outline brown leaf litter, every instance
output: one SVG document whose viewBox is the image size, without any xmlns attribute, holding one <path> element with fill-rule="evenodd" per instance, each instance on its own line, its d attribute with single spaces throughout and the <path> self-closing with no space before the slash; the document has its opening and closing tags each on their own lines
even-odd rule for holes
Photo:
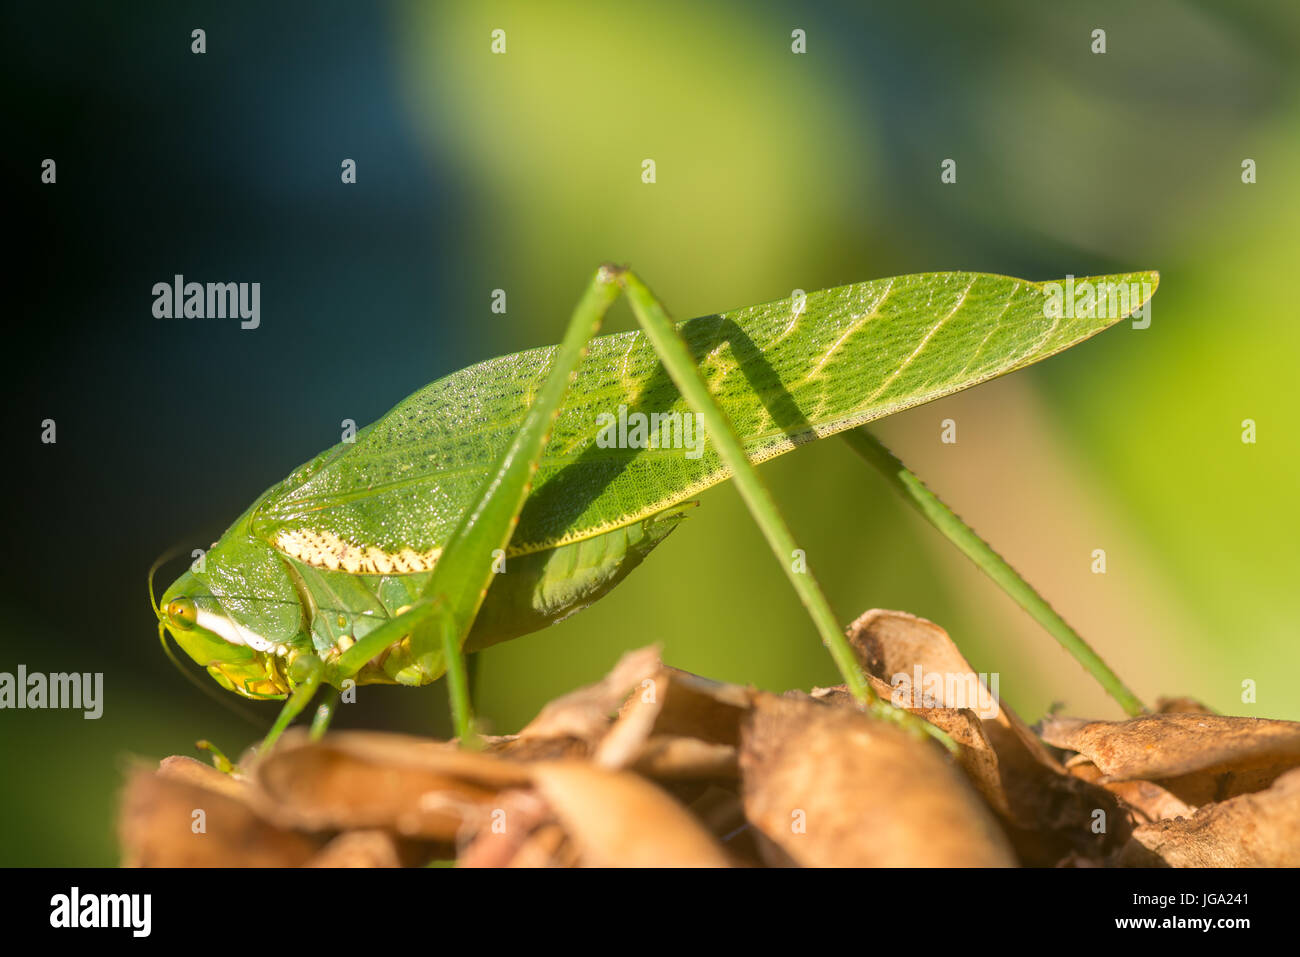
<svg viewBox="0 0 1300 957">
<path fill-rule="evenodd" d="M 130 772 L 118 818 L 124 863 L 134 866 L 267 866 L 392 867 L 455 861 L 460 866 L 1295 866 L 1300 863 L 1300 723 L 1218 715 L 1191 699 L 1162 699 L 1154 713 L 1114 722 L 1051 717 L 1036 732 L 994 696 L 941 627 L 902 612 L 871 610 L 849 627 L 849 638 L 877 692 L 947 732 L 957 747 L 951 755 L 932 739 L 865 714 L 842 687 L 781 695 L 713 681 L 662 665 L 655 647 L 630 652 L 601 681 L 553 700 L 518 734 L 486 739 L 483 751 L 463 750 L 454 743 L 387 733 L 340 730 L 314 742 L 295 728 L 264 757 L 251 756 L 231 775 L 184 756 Z"/>
</svg>

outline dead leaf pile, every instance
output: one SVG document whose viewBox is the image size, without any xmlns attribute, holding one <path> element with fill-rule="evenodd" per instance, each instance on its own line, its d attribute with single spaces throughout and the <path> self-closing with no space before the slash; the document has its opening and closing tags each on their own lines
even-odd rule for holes
<svg viewBox="0 0 1300 957">
<path fill-rule="evenodd" d="M 1160 712 L 1120 723 L 1051 718 L 1037 734 L 991 694 L 941 627 L 904 613 L 872 610 L 850 626 L 849 637 L 877 691 L 947 732 L 958 748 L 953 756 L 930 738 L 863 714 L 842 687 L 776 694 L 707 680 L 663 665 L 654 647 L 627 654 L 602 681 L 557 698 L 518 734 L 489 739 L 481 752 L 399 734 L 342 731 L 312 742 L 304 732 L 288 732 L 266 756 L 247 758 L 233 775 L 182 756 L 131 771 L 118 820 L 124 863 L 134 866 L 417 866 L 453 861 L 459 866 L 734 866 L 1295 865 L 1300 862 L 1300 723 L 1218 716 L 1185 699 L 1165 704 Z"/>
<path fill-rule="evenodd" d="M 1197 711 L 1171 710 L 1188 706 L 1186 702 L 1176 702 L 1153 714 L 1116 722 L 1050 719 L 1043 723 L 1042 738 L 1069 754 L 1066 764 L 1071 774 L 1102 785 L 1119 799 L 1131 836 L 1115 857 L 1119 864 L 1140 866 L 1217 867 L 1256 866 L 1300 867 L 1300 723 L 1213 714 L 1196 704 Z"/>
</svg>

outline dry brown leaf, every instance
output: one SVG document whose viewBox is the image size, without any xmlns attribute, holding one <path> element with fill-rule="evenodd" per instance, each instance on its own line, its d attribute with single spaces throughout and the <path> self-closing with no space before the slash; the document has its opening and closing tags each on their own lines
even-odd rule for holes
<svg viewBox="0 0 1300 957">
<path fill-rule="evenodd" d="M 563 828 L 558 823 L 548 822 L 530 834 L 508 865 L 512 868 L 575 867 L 579 865 L 578 849 L 569 839 Z"/>
<path fill-rule="evenodd" d="M 245 780 L 241 777 L 219 771 L 215 768 L 191 757 L 178 755 L 166 757 L 161 761 L 157 772 L 159 776 L 173 780 L 182 781 L 222 793 L 243 802 L 247 801 L 248 786 Z"/>
<path fill-rule="evenodd" d="M 655 735 L 643 743 L 630 763 L 630 770 L 656 780 L 676 780 L 680 781 L 734 779 L 738 776 L 737 749 L 728 745 L 711 743 L 694 738 L 669 735 Z"/>
<path fill-rule="evenodd" d="M 1153 780 L 1191 806 L 1198 806 L 1266 788 L 1282 773 L 1300 764 L 1300 722 L 1179 712 L 1145 715 L 1120 722 L 1088 721 L 1072 718 L 1051 718 L 1043 723 L 1043 736 L 1050 744 L 1085 755 L 1112 781 Z"/>
<path fill-rule="evenodd" d="M 662 670 L 655 677 L 646 681 L 638 691 L 630 696 L 620 710 L 617 718 L 595 748 L 592 759 L 595 764 L 612 769 L 624 768 L 634 762 L 645 746 L 660 715 L 668 681 Z"/>
<path fill-rule="evenodd" d="M 742 800 L 738 792 L 730 787 L 711 784 L 686 803 L 692 814 L 723 844 L 734 866 L 756 867 L 763 866 L 764 858 L 757 845 L 766 839 L 746 819 Z"/>
<path fill-rule="evenodd" d="M 511 790 L 499 794 L 487 824 L 479 829 L 469 844 L 459 855 L 457 866 L 471 868 L 522 866 L 546 866 L 552 864 L 551 853 L 560 846 L 546 834 L 541 834 L 554 819 L 543 800 L 530 790 Z"/>
<path fill-rule="evenodd" d="M 654 680 L 654 693 L 658 696 L 659 706 L 654 727 L 655 733 L 694 737 L 709 742 L 732 745 L 738 745 L 740 722 L 751 706 L 754 693 L 753 689 L 709 679 L 673 667 L 664 667 Z M 628 705 L 644 700 L 645 694 L 632 698 Z"/>
<path fill-rule="evenodd" d="M 1108 843 L 1126 835 L 1093 833 L 1096 811 L 1103 811 L 1109 821 L 1119 810 L 1116 799 L 1104 789 L 1069 774 L 1013 710 L 998 701 L 995 716 L 987 717 L 966 706 L 988 704 L 980 700 L 947 701 L 941 697 L 939 709 L 916 709 L 918 714 L 947 731 L 962 746 L 961 763 L 979 790 L 1007 822 L 1018 853 L 1027 864 L 1051 864 L 1071 850 L 1102 856 Z M 864 668 L 884 686 L 883 694 L 893 690 L 893 676 L 900 676 L 899 685 L 910 688 L 918 666 L 923 675 L 971 676 L 953 683 L 958 689 L 967 690 L 976 673 L 943 628 L 927 620 L 902 612 L 874 609 L 863 614 L 848 628 L 848 636 Z M 970 726 L 972 715 L 979 721 L 981 735 Z"/>
<path fill-rule="evenodd" d="M 1187 816 L 1193 813 L 1194 809 L 1168 790 L 1152 782 L 1144 781 L 1124 781 L 1122 782 L 1108 782 L 1103 785 L 1119 798 L 1123 804 L 1133 809 L 1140 817 L 1135 818 L 1132 823 L 1138 825 L 1163 820 Z"/>
<path fill-rule="evenodd" d="M 1191 713 L 1216 714 L 1215 710 L 1192 698 L 1180 696 L 1181 697 L 1158 697 L 1154 709 L 1156 713 Z"/>
<path fill-rule="evenodd" d="M 383 830 L 359 830 L 338 835 L 321 849 L 305 866 L 320 868 L 361 868 L 378 867 L 391 868 L 400 867 L 402 863 L 398 846 L 392 835 Z"/>
<path fill-rule="evenodd" d="M 522 766 L 485 754 L 466 751 L 445 743 L 402 735 L 370 732 L 339 732 L 312 743 L 304 733 L 285 734 L 270 753 L 254 763 L 248 773 L 257 807 L 269 820 L 302 830 L 392 829 L 404 835 L 453 840 L 464 827 L 476 827 L 497 791 L 527 783 L 528 775 Z"/>
<path fill-rule="evenodd" d="M 978 680 L 978 674 L 966 660 L 945 630 L 933 622 L 903 612 L 873 609 L 860 616 L 848 629 L 848 637 L 865 669 L 893 689 L 896 676 L 901 686 L 910 689 L 917 667 L 924 675 L 944 676 L 943 686 L 955 687 L 969 697 L 968 687 L 976 686 L 976 700 L 946 700 L 942 697 L 931 706 L 981 710 L 988 704 L 995 715 L 980 714 L 988 737 L 999 754 L 1021 752 L 1048 768 L 1059 770 L 1059 765 L 1038 739 L 1012 710 L 1004 706 Z M 1004 745 L 1000 738 L 1014 738 L 1013 746 Z M 919 701 L 912 706 L 923 707 Z"/>
<path fill-rule="evenodd" d="M 706 829 L 684 808 L 656 786 L 635 774 L 607 769 L 580 762 L 568 761 L 535 764 L 530 767 L 535 785 L 581 853 L 582 863 L 589 866 L 626 867 L 729 867 L 727 855 Z"/>
<path fill-rule="evenodd" d="M 664 667 L 630 696 L 621 709 L 617 720 L 601 740 L 592 759 L 598 764 L 613 769 L 628 767 L 648 776 L 661 779 L 736 777 L 735 747 L 741 716 L 748 710 L 752 692 L 748 688 L 716 682 L 676 669 Z"/>
<path fill-rule="evenodd" d="M 588 757 L 592 750 L 591 742 L 575 737 L 521 737 L 517 734 L 484 738 L 486 753 L 520 762 L 571 758 L 578 759 Z"/>
<path fill-rule="evenodd" d="M 742 728 L 741 763 L 745 815 L 764 836 L 784 853 L 782 857 L 805 866 L 1013 866 L 1016 859 L 992 815 L 962 775 L 935 744 L 857 711 L 800 698 L 760 695 Z"/>
<path fill-rule="evenodd" d="M 1081 755 L 1075 755 L 1067 764 L 1071 774 L 1103 787 L 1119 799 L 1122 807 L 1131 813 L 1128 827 L 1132 828 L 1155 821 L 1191 815 L 1195 809 L 1164 788 L 1150 781 L 1111 781 L 1090 761 Z"/>
<path fill-rule="evenodd" d="M 576 690 L 551 701 L 542 710 L 519 734 L 518 738 L 575 738 L 593 743 L 599 740 L 611 724 L 613 715 L 630 692 L 652 678 L 660 669 L 659 646 L 648 646 L 623 655 L 613 669 L 599 682 Z"/>
<path fill-rule="evenodd" d="M 981 795 L 1002 817 L 1011 818 L 1011 813 L 1002 784 L 997 756 L 984 731 L 982 722 L 973 710 L 961 708 L 908 708 L 907 710 L 947 733 L 959 747 L 957 761 Z M 857 704 L 844 685 L 827 688 L 814 688 L 808 697 L 838 706 L 856 708 Z M 892 688 L 869 673 L 867 678 L 878 696 L 888 701 Z M 787 696 L 799 696 L 799 692 L 787 692 Z"/>
<path fill-rule="evenodd" d="M 690 812 L 712 833 L 721 838 L 747 826 L 742 803 L 739 794 L 729 788 L 709 786 L 689 805 Z"/>
<path fill-rule="evenodd" d="M 1176 867 L 1300 867 L 1300 768 L 1281 775 L 1267 790 L 1237 797 L 1201 808 L 1190 817 L 1160 821 L 1137 828 L 1120 856 L 1120 863 L 1129 866 L 1148 866 L 1160 864 Z"/>
<path fill-rule="evenodd" d="M 655 647 L 628 653 L 602 681 L 552 701 L 521 734 L 485 739 L 486 751 L 467 752 L 448 742 L 390 734 L 339 731 L 313 743 L 301 729 L 287 733 L 269 755 L 249 761 L 247 772 L 228 775 L 187 757 L 167 758 L 157 771 L 132 774 L 119 821 L 126 864 L 215 865 L 401 866 L 448 858 L 457 842 L 460 866 L 685 865 L 983 865 L 1015 863 L 1008 836 L 1024 863 L 1112 864 L 1124 840 L 1123 863 L 1295 863 L 1298 779 L 1300 723 L 1219 717 L 1192 699 L 1160 699 L 1157 714 L 1127 722 L 1049 721 L 1046 739 L 1075 753 L 1063 764 L 1011 710 L 991 699 L 943 628 L 909 614 L 872 609 L 848 630 L 872 687 L 947 732 L 960 747 L 956 765 L 932 743 L 865 715 L 843 687 L 775 696 L 661 666 Z M 1102 837 L 1090 828 L 1098 810 L 1118 815 Z M 206 812 L 207 835 L 190 830 L 195 808 Z M 1192 802 L 1222 801 L 1192 813 Z"/>
<path fill-rule="evenodd" d="M 141 768 L 131 772 L 124 794 L 119 817 L 119 834 L 124 865 L 135 867 L 277 867 L 302 865 L 316 853 L 318 840 L 280 829 L 265 821 L 230 789 L 211 786 L 212 780 L 196 785 L 194 769 L 177 770 L 184 762 L 171 761 L 165 775 Z"/>
</svg>

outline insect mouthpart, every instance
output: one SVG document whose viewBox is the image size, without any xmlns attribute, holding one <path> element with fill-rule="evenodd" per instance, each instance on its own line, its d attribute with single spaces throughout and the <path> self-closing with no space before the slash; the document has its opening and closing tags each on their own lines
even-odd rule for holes
<svg viewBox="0 0 1300 957">
<path fill-rule="evenodd" d="M 168 651 L 165 634 L 170 633 L 177 646 L 223 688 L 250 699 L 282 698 L 292 690 L 293 684 L 288 677 L 287 668 L 297 650 L 283 642 L 275 642 L 252 630 L 229 613 L 220 597 L 188 571 L 167 592 L 156 607 L 163 647 Z"/>
<path fill-rule="evenodd" d="M 293 689 L 279 660 L 269 655 L 259 655 L 255 661 L 243 664 L 221 663 L 210 665 L 207 670 L 213 679 L 224 688 L 251 699 L 283 698 Z"/>
</svg>

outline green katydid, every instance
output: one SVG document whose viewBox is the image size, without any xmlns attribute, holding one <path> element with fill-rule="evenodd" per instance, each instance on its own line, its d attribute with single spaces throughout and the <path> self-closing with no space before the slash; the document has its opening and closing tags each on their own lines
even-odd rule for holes
<svg viewBox="0 0 1300 957">
<path fill-rule="evenodd" d="M 958 391 L 1046 358 L 1108 327 L 1144 304 L 1159 280 L 1153 271 L 1079 280 L 1123 292 L 1124 309 L 1052 309 L 1045 285 L 1002 276 L 958 272 L 911 275 L 845 286 L 675 324 L 643 283 L 627 269 L 604 265 L 590 282 L 559 345 L 492 359 L 444 377 L 407 398 L 349 442 L 326 450 L 259 497 L 206 554 L 203 568 L 184 572 L 154 607 L 164 648 L 167 633 L 222 686 L 247 697 L 288 699 L 262 745 L 267 748 L 325 684 L 336 691 L 317 711 L 312 733 L 323 733 L 345 682 L 425 685 L 447 674 L 455 730 L 464 742 L 473 732 L 463 655 L 562 619 L 608 593 L 680 523 L 695 493 L 732 477 L 854 696 L 881 715 L 908 720 L 875 697 L 810 570 L 792 560 L 797 546 L 753 466 L 801 444 L 838 432 L 1069 649 L 1131 713 L 1142 705 L 1044 601 L 862 427 L 872 420 Z M 621 292 L 626 292 L 640 331 L 598 337 L 602 317 Z"/>
</svg>

